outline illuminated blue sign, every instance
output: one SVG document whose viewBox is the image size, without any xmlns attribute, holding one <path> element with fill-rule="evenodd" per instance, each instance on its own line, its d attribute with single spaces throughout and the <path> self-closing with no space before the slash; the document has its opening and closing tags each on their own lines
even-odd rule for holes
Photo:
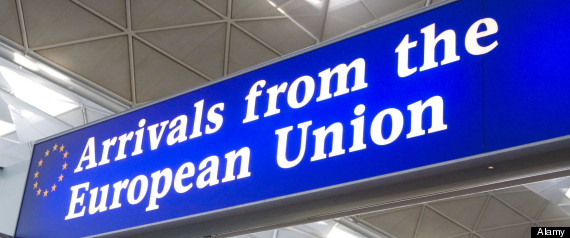
<svg viewBox="0 0 570 238">
<path fill-rule="evenodd" d="M 20 237 L 72 237 L 92 235 L 171 220 L 376 177 L 473 155 L 570 134 L 570 92 L 569 29 L 561 23 L 570 22 L 570 5 L 561 0 L 544 1 L 482 0 L 462 0 L 307 52 L 232 78 L 36 144 L 34 150 L 16 234 Z"/>
</svg>

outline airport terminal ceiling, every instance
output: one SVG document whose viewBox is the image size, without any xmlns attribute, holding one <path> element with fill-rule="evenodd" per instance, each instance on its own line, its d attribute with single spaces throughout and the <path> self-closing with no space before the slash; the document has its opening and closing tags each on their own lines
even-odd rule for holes
<svg viewBox="0 0 570 238">
<path fill-rule="evenodd" d="M 169 0 L 8 0 L 0 2 L 0 44 L 2 59 L 0 63 L 0 167 L 8 168 L 29 161 L 33 142 L 40 139 L 170 95 L 208 83 L 256 65 L 375 24 L 380 23 L 434 4 L 443 4 L 435 0 Z M 251 234 L 234 233 L 239 237 L 263 238 L 268 237 L 415 237 L 529 237 L 530 226 L 570 226 L 569 210 L 570 200 L 564 195 L 570 186 L 570 181 L 566 177 L 541 182 L 422 203 L 384 211 L 376 211 L 288 227 L 279 227 Z"/>
<path fill-rule="evenodd" d="M 29 159 L 30 147 L 27 143 L 103 117 L 113 112 L 118 112 L 214 81 L 228 75 L 376 23 L 382 22 L 440 1 L 410 0 L 293 0 L 289 1 L 279 0 L 159 0 L 142 1 L 120 0 L 57 0 L 53 1 L 33 0 L 0 1 L 0 55 L 22 68 L 20 74 L 38 74 L 51 81 L 40 84 L 54 84 L 63 87 L 59 91 L 70 89 L 67 93 L 77 95 L 58 98 L 44 96 L 64 104 L 50 104 L 63 110 L 45 114 L 42 107 L 18 98 L 18 87 L 27 88 L 26 84 L 14 85 L 11 81 L 0 80 L 3 95 L 0 105 L 0 139 L 0 147 L 18 149 L 0 151 L 0 166 L 5 167 Z M 49 120 L 54 122 L 42 126 L 18 112 L 9 108 L 9 99 L 39 112 L 42 123 Z M 4 75 L 14 73 L 6 69 Z M 100 105 L 95 107 L 85 101 Z"/>
</svg>

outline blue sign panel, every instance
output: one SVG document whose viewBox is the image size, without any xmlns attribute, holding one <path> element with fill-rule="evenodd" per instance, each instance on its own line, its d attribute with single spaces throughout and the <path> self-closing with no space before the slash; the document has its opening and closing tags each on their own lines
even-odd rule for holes
<svg viewBox="0 0 570 238">
<path fill-rule="evenodd" d="M 485 54 L 485 94 L 486 150 L 490 151 L 562 136 L 570 134 L 570 79 L 570 61 L 568 57 L 570 53 L 570 31 L 566 24 L 570 21 L 570 4 L 565 1 L 541 1 L 540 3 L 531 1 L 485 1 L 484 11 L 486 15 L 491 16 L 501 25 L 498 35 L 499 45 L 493 53 Z"/>
<path fill-rule="evenodd" d="M 516 0 L 463 0 L 349 38 L 214 84 L 42 142 L 35 145 L 16 234 L 20 237 L 75 237 L 92 235 L 175 219 L 314 190 L 435 164 L 485 152 L 570 134 L 570 124 L 565 121 L 569 113 L 566 77 L 570 64 L 564 57 L 570 48 L 565 42 L 569 31 L 557 22 L 567 22 L 570 10 L 563 0 L 538 3 Z M 526 11 L 544 17 L 537 21 L 519 13 Z"/>
</svg>

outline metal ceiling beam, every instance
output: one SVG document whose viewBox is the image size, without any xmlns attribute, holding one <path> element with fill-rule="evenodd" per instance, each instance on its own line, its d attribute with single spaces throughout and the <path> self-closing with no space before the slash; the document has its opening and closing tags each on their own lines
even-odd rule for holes
<svg viewBox="0 0 570 238">
<path fill-rule="evenodd" d="M 257 17 L 249 18 L 231 19 L 235 22 L 239 22 L 254 21 L 259 21 L 272 20 L 289 19 L 287 16 L 269 16 L 267 17 Z"/>
<path fill-rule="evenodd" d="M 470 236 L 471 238 L 473 234 L 477 236 L 478 237 L 483 237 L 483 236 L 479 234 L 474 230 L 464 225 L 460 222 L 454 219 L 443 213 L 429 204 L 427 204 L 423 205 L 427 208 L 428 208 L 433 212 L 452 222 L 456 225 L 468 231 L 469 231 Z M 482 209 L 483 212 L 486 208 L 486 206 L 485 205 Z M 419 223 L 418 226 L 419 228 Z"/>
<path fill-rule="evenodd" d="M 330 0 L 325 0 L 323 4 L 324 11 L 323 16 L 322 22 L 320 35 L 319 40 L 320 42 L 324 41 L 324 37 L 325 33 L 327 19 L 330 8 Z"/>
<path fill-rule="evenodd" d="M 31 51 L 36 51 L 53 48 L 71 45 L 83 43 L 93 41 L 106 39 L 116 37 L 123 36 L 127 34 L 128 33 L 122 32 L 118 32 L 120 33 L 115 33 L 111 34 L 103 35 L 92 37 L 82 39 L 63 42 L 53 44 L 49 45 L 40 46 L 28 49 Z"/>
<path fill-rule="evenodd" d="M 360 0 L 360 2 L 371 16 L 375 19 L 379 19 L 378 18 L 373 12 L 369 6 L 364 0 Z"/>
<path fill-rule="evenodd" d="M 228 75 L 229 69 L 229 56 L 230 52 L 231 29 L 231 25 L 229 21 L 226 21 L 226 30 L 225 41 L 224 56 L 223 75 Z M 232 13 L 232 8 L 233 3 L 232 0 L 228 0 L 227 4 L 226 17 L 225 19 L 230 18 Z M 204 6 L 206 6 L 206 4 L 202 3 L 200 3 Z"/>
<path fill-rule="evenodd" d="M 164 30 L 171 30 L 185 28 L 200 26 L 210 25 L 226 23 L 226 21 L 224 20 L 215 20 L 213 21 L 202 22 L 196 23 L 182 24 L 180 25 L 168 26 L 152 28 L 147 29 L 133 30 L 131 31 L 135 34 L 151 32 L 163 31 Z"/>
<path fill-rule="evenodd" d="M 422 219 L 426 208 L 426 206 L 424 203 L 421 207 L 421 210 L 419 215 L 417 219 L 416 228 L 415 226 L 414 232 L 412 237 L 415 238 L 417 238 L 419 231 L 419 229 L 421 226 Z"/>
<path fill-rule="evenodd" d="M 137 104 L 136 85 L 135 71 L 134 64 L 135 59 L 134 58 L 133 33 L 132 28 L 132 22 L 131 15 L 132 17 L 131 8 L 131 4 L 130 0 L 126 0 L 125 2 L 126 16 L 126 20 L 128 35 L 127 39 L 128 41 L 128 54 L 129 72 L 129 76 L 131 88 L 131 100 L 135 106 Z"/>
<path fill-rule="evenodd" d="M 18 14 L 20 28 L 22 40 L 24 47 L 26 50 L 27 51 L 29 49 L 27 37 L 27 33 L 24 21 L 23 12 L 22 7 L 21 0 L 17 0 L 16 3 Z"/>
</svg>

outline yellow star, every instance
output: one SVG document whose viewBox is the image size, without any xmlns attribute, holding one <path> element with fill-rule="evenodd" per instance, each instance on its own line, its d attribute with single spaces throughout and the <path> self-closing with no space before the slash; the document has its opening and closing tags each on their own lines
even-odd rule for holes
<svg viewBox="0 0 570 238">
<path fill-rule="evenodd" d="M 38 182 L 35 182 L 34 185 L 34 189 L 37 189 Z"/>
<path fill-rule="evenodd" d="M 60 150 L 60 152 L 63 152 L 64 148 L 65 148 L 64 145 L 61 145 Z"/>
<path fill-rule="evenodd" d="M 57 150 L 58 145 L 56 143 L 53 147 L 53 151 Z"/>
<path fill-rule="evenodd" d="M 61 174 L 60 173 L 59 180 L 57 181 L 62 181 L 62 180 L 64 176 Z"/>
<path fill-rule="evenodd" d="M 48 193 L 48 190 L 44 190 L 43 195 L 43 197 L 46 197 Z"/>
<path fill-rule="evenodd" d="M 37 170 L 34 174 L 34 178 L 38 178 L 39 173 Z"/>
<path fill-rule="evenodd" d="M 38 189 L 37 192 L 37 196 L 39 196 L 42 190 L 40 189 Z"/>
<path fill-rule="evenodd" d="M 49 150 L 46 150 L 45 155 L 45 157 L 49 156 Z"/>
<path fill-rule="evenodd" d="M 56 187 L 55 183 L 51 188 L 53 189 L 50 191 L 55 191 Z"/>
<path fill-rule="evenodd" d="M 66 170 L 66 168 L 68 164 L 66 163 L 65 163 L 62 165 L 63 169 L 61 170 Z"/>
<path fill-rule="evenodd" d="M 43 160 L 41 160 L 38 162 L 38 166 L 41 167 L 43 164 Z"/>
<path fill-rule="evenodd" d="M 67 150 L 64 154 L 64 158 L 67 158 L 68 154 Z"/>
</svg>

